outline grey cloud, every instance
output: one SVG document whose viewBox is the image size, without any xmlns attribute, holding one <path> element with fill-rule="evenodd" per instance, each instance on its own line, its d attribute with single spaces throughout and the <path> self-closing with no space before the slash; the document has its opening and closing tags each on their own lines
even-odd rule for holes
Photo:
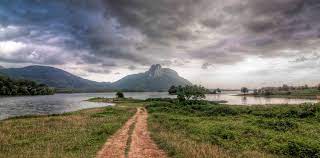
<svg viewBox="0 0 320 158">
<path fill-rule="evenodd" d="M 221 20 L 213 19 L 206 19 L 202 21 L 202 24 L 208 27 L 213 28 L 217 28 L 221 26 L 222 24 Z"/>
<path fill-rule="evenodd" d="M 158 40 L 164 38 L 168 39 L 169 41 L 175 39 L 188 39 L 193 37 L 192 32 L 187 32 L 183 30 L 184 26 L 187 26 L 194 21 L 196 16 L 202 9 L 206 7 L 205 3 L 211 1 L 204 0 L 200 0 L 196 1 L 192 0 L 177 0 L 175 1 L 169 0 L 152 1 L 140 0 L 132 1 L 122 0 L 105 0 L 110 15 L 117 17 L 122 25 L 131 27 L 135 28 L 139 30 L 153 40 Z"/>
<path fill-rule="evenodd" d="M 136 70 L 138 68 L 136 67 L 137 66 L 131 65 L 127 68 L 130 70 Z"/>
<path fill-rule="evenodd" d="M 207 69 L 214 64 L 209 63 L 205 63 L 203 64 L 202 64 L 201 68 L 203 69 Z"/>
<path fill-rule="evenodd" d="M 300 63 L 311 62 L 315 62 L 320 60 L 320 54 L 316 53 L 312 53 L 314 54 L 307 56 L 303 56 L 299 57 L 292 61 L 290 62 L 295 63 Z M 314 65 L 316 64 L 312 64 L 310 65 Z"/>
<path fill-rule="evenodd" d="M 94 73 L 98 73 L 107 74 L 111 73 L 111 70 L 101 68 L 97 67 L 89 67 L 85 69 L 87 72 Z"/>
<path fill-rule="evenodd" d="M 52 47 L 60 48 L 61 53 L 55 53 L 56 58 L 48 58 L 42 57 L 41 63 L 54 64 L 63 64 L 72 61 L 82 64 L 97 64 L 109 66 L 148 65 L 155 63 L 161 63 L 169 65 L 175 64 L 177 50 L 186 52 L 179 54 L 188 60 L 195 58 L 201 60 L 205 63 L 224 64 L 233 64 L 253 55 L 265 58 L 270 57 L 283 57 L 298 56 L 295 51 L 308 53 L 319 47 L 320 13 L 320 2 L 316 0 L 245 0 L 241 1 L 237 0 L 160 0 L 156 1 L 138 0 L 133 1 L 123 0 L 85 0 L 73 1 L 63 0 L 59 1 L 37 0 L 13 1 L 5 0 L 0 2 L 0 40 L 11 40 L 25 43 L 31 46 L 31 42 L 37 45 L 48 45 Z M 10 62 L 21 62 L 22 57 L 16 57 L 1 59 Z M 30 47 L 28 51 L 21 51 L 26 55 L 36 49 Z M 24 62 L 37 62 L 35 59 Z M 110 61 L 117 63 L 109 65 Z"/>
</svg>

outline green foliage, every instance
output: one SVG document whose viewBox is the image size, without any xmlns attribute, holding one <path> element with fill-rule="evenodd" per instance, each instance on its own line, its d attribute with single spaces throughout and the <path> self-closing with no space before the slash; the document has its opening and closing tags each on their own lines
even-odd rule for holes
<svg viewBox="0 0 320 158">
<path fill-rule="evenodd" d="M 37 84 L 36 82 L 28 80 L 13 80 L 7 77 L 4 77 L 0 76 L 0 95 L 10 96 L 25 95 L 51 95 L 55 93 L 55 90 L 43 84 Z"/>
<path fill-rule="evenodd" d="M 208 103 L 202 103 L 185 105 L 179 102 L 163 102 L 154 102 L 148 105 L 147 108 L 150 114 L 150 127 L 153 135 L 157 138 L 157 142 L 164 144 L 174 144 L 174 146 L 169 146 L 171 151 L 178 151 L 174 156 L 188 157 L 189 153 L 182 145 L 190 143 L 195 144 L 192 152 L 205 152 L 208 148 L 202 148 L 201 144 L 216 145 L 232 154 L 230 157 L 320 157 L 320 104 L 285 105 L 265 106 L 250 106 L 215 105 Z M 184 138 L 182 143 L 177 140 L 169 139 L 170 134 L 175 137 Z M 255 153 L 258 154 L 253 156 L 249 154 Z"/>
<path fill-rule="evenodd" d="M 194 100 L 204 99 L 205 98 L 205 94 L 207 90 L 207 89 L 199 85 L 187 85 L 183 87 L 181 86 L 180 85 L 177 89 L 177 96 L 178 100 L 184 102 L 182 101 L 187 101 L 187 102 L 191 100 L 191 99 Z"/>
<path fill-rule="evenodd" d="M 177 87 L 173 85 L 172 85 L 168 91 L 169 94 L 172 95 L 176 94 L 177 92 Z"/>
<path fill-rule="evenodd" d="M 282 132 L 288 131 L 292 129 L 297 128 L 297 123 L 294 122 L 287 119 L 281 120 L 283 119 L 273 119 L 269 120 L 265 119 L 259 119 L 261 120 L 257 120 L 257 122 L 256 122 L 259 127 L 267 129 L 272 129 L 278 131 L 284 131 Z"/>
<path fill-rule="evenodd" d="M 297 141 L 296 140 L 292 141 L 289 141 L 287 147 L 285 151 L 284 149 L 284 153 L 291 156 L 308 157 L 320 157 L 320 145 L 318 144 L 311 144 L 313 143 L 312 141 L 310 145 L 308 142 Z"/>
<path fill-rule="evenodd" d="M 117 92 L 116 93 L 116 97 L 119 98 L 124 98 L 125 97 L 123 93 L 124 92 L 119 91 Z"/>
<path fill-rule="evenodd" d="M 249 92 L 249 89 L 246 87 L 242 87 L 241 90 L 241 92 L 245 94 Z"/>
</svg>

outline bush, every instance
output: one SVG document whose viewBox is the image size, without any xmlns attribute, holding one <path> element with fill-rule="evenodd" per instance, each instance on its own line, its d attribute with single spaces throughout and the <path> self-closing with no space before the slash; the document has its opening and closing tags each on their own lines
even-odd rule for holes
<svg viewBox="0 0 320 158">
<path fill-rule="evenodd" d="M 286 143 L 280 143 L 282 144 L 275 143 L 271 143 L 271 148 L 274 153 L 286 155 L 291 157 L 308 158 L 316 158 L 320 157 L 320 147 L 318 143 L 313 141 L 307 140 L 300 140 L 294 139 L 292 140 L 291 140 Z"/>
<path fill-rule="evenodd" d="M 177 92 L 177 87 L 173 85 L 173 87 L 172 85 L 168 91 L 169 94 L 171 95 L 175 95 Z"/>
<path fill-rule="evenodd" d="M 154 101 L 161 102 L 168 102 L 173 103 L 177 101 L 177 99 L 171 98 L 150 98 L 146 99 L 146 101 L 151 102 L 156 102 Z"/>
<path fill-rule="evenodd" d="M 116 97 L 119 98 L 124 98 L 124 96 L 123 92 L 119 91 L 116 93 Z"/>
<path fill-rule="evenodd" d="M 216 144 L 221 144 L 221 139 L 226 140 L 235 140 L 235 135 L 232 130 L 226 127 L 219 127 L 211 129 L 210 136 L 210 142 Z"/>
<path fill-rule="evenodd" d="M 297 124 L 289 120 L 283 120 L 273 119 L 271 120 L 260 120 L 256 121 L 256 124 L 260 127 L 267 129 L 270 129 L 278 131 L 283 131 L 283 132 L 293 129 L 297 128 Z"/>
</svg>

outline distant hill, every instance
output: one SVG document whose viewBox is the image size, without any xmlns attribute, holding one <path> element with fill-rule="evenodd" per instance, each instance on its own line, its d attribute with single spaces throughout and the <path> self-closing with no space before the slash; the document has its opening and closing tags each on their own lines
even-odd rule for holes
<svg viewBox="0 0 320 158">
<path fill-rule="evenodd" d="M 170 86 L 174 85 L 178 86 L 179 85 L 191 85 L 191 82 L 179 76 L 177 72 L 171 69 L 166 68 L 162 68 L 161 65 L 157 64 L 158 65 L 152 65 L 150 69 L 146 72 L 132 75 L 129 75 L 112 84 L 113 86 L 118 88 L 120 89 L 137 90 L 137 91 L 141 90 L 146 91 L 167 91 L 170 87 Z"/>
<path fill-rule="evenodd" d="M 190 85 L 191 83 L 187 80 L 179 76 L 178 73 L 173 70 L 167 68 L 163 68 L 158 64 L 156 65 L 152 65 L 150 69 L 146 72 L 137 74 L 129 75 L 113 83 L 107 82 L 97 82 L 88 80 L 74 75 L 63 70 L 52 67 L 44 66 L 30 66 L 22 68 L 6 68 L 0 69 L 0 74 L 2 74 L 15 79 L 25 79 L 37 81 L 37 82 L 46 84 L 46 85 L 60 89 L 72 89 L 86 92 L 97 91 L 103 91 L 114 90 L 119 89 L 127 91 L 166 91 L 173 85 Z"/>
<path fill-rule="evenodd" d="M 58 88 L 73 89 L 79 89 L 86 91 L 90 91 L 100 89 L 111 89 L 111 84 L 109 83 L 102 83 L 88 80 L 74 75 L 63 70 L 51 67 L 45 66 L 27 66 L 29 67 L 20 68 L 16 68 L 0 69 L 0 73 L 7 75 L 9 77 L 17 79 L 25 79 L 32 80 L 36 81 L 40 83 L 43 83 L 52 87 Z"/>
</svg>

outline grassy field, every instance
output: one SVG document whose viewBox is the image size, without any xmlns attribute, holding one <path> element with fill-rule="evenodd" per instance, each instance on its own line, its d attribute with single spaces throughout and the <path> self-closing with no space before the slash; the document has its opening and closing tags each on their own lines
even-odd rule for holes
<svg viewBox="0 0 320 158">
<path fill-rule="evenodd" d="M 300 105 L 295 106 L 291 105 L 269 106 L 256 106 L 252 107 L 219 105 L 206 104 L 196 105 L 182 105 L 172 102 L 152 102 L 147 107 L 150 114 L 149 120 L 149 127 L 153 137 L 161 148 L 165 150 L 172 157 L 190 158 L 199 157 L 295 157 L 320 157 L 320 105 Z"/>
<path fill-rule="evenodd" d="M 23 157 L 30 158 L 45 157 L 49 158 L 72 157 L 81 157 L 86 158 L 91 157 L 95 157 L 97 152 L 105 142 L 107 138 L 117 131 L 127 120 L 130 117 L 135 113 L 135 108 L 127 107 L 124 105 L 117 107 L 111 107 L 91 109 L 59 115 L 41 116 L 33 116 L 16 118 L 0 121 L 0 158 Z"/>
<path fill-rule="evenodd" d="M 242 106 L 220 105 L 204 101 L 183 104 L 171 99 L 149 99 L 145 101 L 129 99 L 116 99 L 94 98 L 89 101 L 104 102 L 112 102 L 118 105 L 113 107 L 91 109 L 59 115 L 21 117 L 0 121 L 0 158 L 17 157 L 94 157 L 106 140 L 110 136 L 126 122 L 135 112 L 135 107 L 146 106 L 149 113 L 148 124 L 152 137 L 161 149 L 165 150 L 169 157 L 194 158 L 229 157 L 320 157 L 320 104 L 260 106 Z"/>
</svg>

